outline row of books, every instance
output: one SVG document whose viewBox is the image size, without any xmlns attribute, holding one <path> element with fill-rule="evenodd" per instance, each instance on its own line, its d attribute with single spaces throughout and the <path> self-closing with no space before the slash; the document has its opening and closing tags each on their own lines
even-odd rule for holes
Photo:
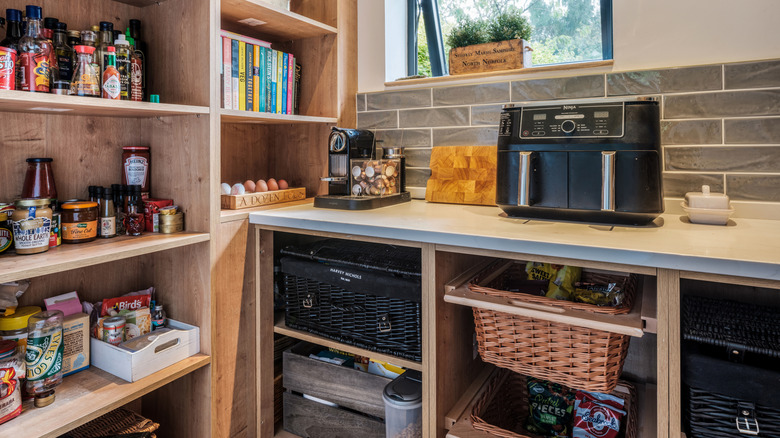
<svg viewBox="0 0 780 438">
<path fill-rule="evenodd" d="M 221 46 L 222 56 L 221 68 L 223 108 L 236 110 L 282 114 L 298 114 L 299 92 L 301 67 L 294 55 L 270 48 L 271 43 L 222 30 L 221 32 L 222 42 Z"/>
</svg>

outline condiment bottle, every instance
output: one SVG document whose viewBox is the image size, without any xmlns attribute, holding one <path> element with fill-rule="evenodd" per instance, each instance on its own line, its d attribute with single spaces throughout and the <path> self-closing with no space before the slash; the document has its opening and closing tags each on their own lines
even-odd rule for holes
<svg viewBox="0 0 780 438">
<path fill-rule="evenodd" d="M 129 35 L 134 39 L 135 55 L 139 60 L 141 68 L 142 88 L 140 98 L 139 100 L 143 100 L 143 98 L 147 93 L 147 63 L 148 57 L 147 46 L 144 39 L 141 36 L 141 22 L 137 19 L 131 19 L 129 22 Z"/>
<path fill-rule="evenodd" d="M 115 47 L 109 46 L 107 49 L 108 59 L 103 72 L 102 81 L 103 86 L 102 87 L 103 91 L 102 96 L 104 99 L 119 100 L 121 99 L 121 77 L 116 67 L 116 56 Z"/>
<path fill-rule="evenodd" d="M 13 205 L 4 204 L 0 204 L 0 254 L 11 248 L 13 241 L 13 228 L 10 219 L 14 209 Z"/>
<path fill-rule="evenodd" d="M 136 236 L 141 235 L 145 225 L 144 220 L 144 214 L 141 196 L 141 185 L 130 185 L 130 195 L 127 201 L 126 206 L 125 226 L 127 235 Z"/>
<path fill-rule="evenodd" d="M 56 24 L 60 21 L 56 18 L 52 17 L 45 17 L 43 20 L 43 27 L 41 31 L 43 37 L 53 42 L 53 37 L 54 31 Z"/>
<path fill-rule="evenodd" d="M 54 400 L 54 389 L 62 382 L 62 361 L 64 348 L 62 328 L 63 318 L 63 312 L 56 310 L 46 310 L 31 316 L 28 323 L 28 336 L 26 352 L 27 380 L 25 386 L 27 393 L 35 396 L 35 407 L 43 407 L 50 405 Z"/>
<path fill-rule="evenodd" d="M 100 29 L 98 48 L 98 60 L 100 67 L 100 73 L 101 77 L 108 63 L 108 47 L 112 46 L 114 41 L 113 32 L 113 23 L 109 22 L 101 21 L 99 29 Z"/>
<path fill-rule="evenodd" d="M 20 51 L 19 55 L 22 73 L 21 78 L 21 90 L 35 92 L 49 92 L 51 80 L 50 64 L 52 60 L 53 50 L 51 42 L 42 36 L 41 23 L 41 7 L 32 5 L 26 5 L 27 24 L 26 33 L 19 41 Z"/>
<path fill-rule="evenodd" d="M 116 53 L 115 65 L 116 69 L 119 73 L 120 85 L 120 92 L 121 100 L 130 100 L 130 78 L 132 66 L 131 65 L 131 50 L 129 42 L 125 39 L 125 35 L 120 34 L 114 42 Z"/>
<path fill-rule="evenodd" d="M 52 77 L 53 83 L 53 92 L 57 94 L 69 94 L 70 90 L 70 85 L 73 75 L 74 60 L 75 52 L 67 43 L 67 24 L 62 22 L 55 23 L 54 34 L 54 49 L 57 66 L 58 75 Z"/>
<path fill-rule="evenodd" d="M 117 235 L 116 222 L 116 213 L 113 198 L 113 190 L 109 187 L 103 188 L 103 197 L 101 202 L 99 205 L 99 226 L 98 233 L 100 237 L 105 238 L 115 237 Z"/>
<path fill-rule="evenodd" d="M 0 47 L 4 47 L 15 50 L 16 54 L 14 64 L 14 77 L 12 81 L 9 77 L 9 84 L 13 82 L 13 87 L 6 88 L 13 90 L 21 90 L 20 82 L 21 78 L 21 60 L 19 46 L 19 41 L 23 35 L 22 26 L 22 11 L 15 9 L 6 9 L 6 36 L 0 43 Z"/>
<path fill-rule="evenodd" d="M 123 186 L 119 184 L 112 184 L 113 198 L 114 206 L 116 214 L 116 235 L 125 235 L 124 218 L 124 214 L 122 211 L 124 204 Z"/>
<path fill-rule="evenodd" d="M 84 45 L 77 45 L 75 49 L 78 59 L 71 84 L 71 95 L 94 97 L 100 97 L 100 81 L 97 71 L 93 62 L 93 53 L 95 49 L 93 47 Z"/>
<path fill-rule="evenodd" d="M 163 305 L 159 304 L 155 304 L 153 308 L 151 315 L 152 324 L 152 331 L 166 327 L 167 321 L 167 317 L 165 312 L 163 309 Z"/>
<path fill-rule="evenodd" d="M 98 53 L 97 34 L 92 31 L 81 31 L 80 35 L 81 37 L 81 45 L 92 47 L 94 49 L 92 52 L 92 61 L 91 63 L 95 72 L 100 72 L 100 65 L 98 57 Z M 74 48 L 75 51 L 75 45 Z"/>
<path fill-rule="evenodd" d="M 51 165 L 53 158 L 28 158 L 26 161 L 28 165 L 22 191 L 22 198 L 31 199 L 40 199 L 47 198 L 53 200 L 53 203 L 57 198 L 57 192 Z"/>
<path fill-rule="evenodd" d="M 76 30 L 69 30 L 67 33 L 67 43 L 70 47 L 74 47 L 77 45 L 82 45 L 81 40 L 80 31 Z"/>
</svg>

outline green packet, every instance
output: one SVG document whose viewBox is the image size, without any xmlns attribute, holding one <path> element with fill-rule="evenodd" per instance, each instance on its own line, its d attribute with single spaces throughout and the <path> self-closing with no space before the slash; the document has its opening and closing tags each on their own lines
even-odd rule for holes
<svg viewBox="0 0 780 438">
<path fill-rule="evenodd" d="M 574 401 L 577 393 L 562 385 L 534 378 L 527 378 L 527 384 L 529 399 L 529 415 L 525 426 L 530 432 L 548 437 L 563 438 L 570 436 L 570 426 L 572 422 Z"/>
</svg>

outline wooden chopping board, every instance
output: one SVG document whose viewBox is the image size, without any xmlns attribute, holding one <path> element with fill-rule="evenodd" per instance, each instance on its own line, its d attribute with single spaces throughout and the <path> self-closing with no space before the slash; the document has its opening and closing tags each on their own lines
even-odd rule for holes
<svg viewBox="0 0 780 438">
<path fill-rule="evenodd" d="M 495 206 L 496 186 L 497 146 L 442 146 L 433 148 L 430 161 L 431 175 L 427 183 L 426 196 L 426 201 L 444 203 L 483 205 Z"/>
</svg>

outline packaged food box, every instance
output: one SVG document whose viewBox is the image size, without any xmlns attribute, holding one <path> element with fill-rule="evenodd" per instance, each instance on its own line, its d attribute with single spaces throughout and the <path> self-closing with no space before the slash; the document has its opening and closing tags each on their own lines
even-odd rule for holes
<svg viewBox="0 0 780 438">
<path fill-rule="evenodd" d="M 63 321 L 63 340 L 64 348 L 62 369 L 64 377 L 90 367 L 89 315 L 85 313 L 77 313 L 65 317 Z"/>
<path fill-rule="evenodd" d="M 156 199 L 150 198 L 148 199 L 144 199 L 144 207 L 145 229 L 146 232 L 159 232 L 159 212 L 161 208 L 167 207 L 173 205 L 173 200 L 167 199 Z"/>
</svg>

